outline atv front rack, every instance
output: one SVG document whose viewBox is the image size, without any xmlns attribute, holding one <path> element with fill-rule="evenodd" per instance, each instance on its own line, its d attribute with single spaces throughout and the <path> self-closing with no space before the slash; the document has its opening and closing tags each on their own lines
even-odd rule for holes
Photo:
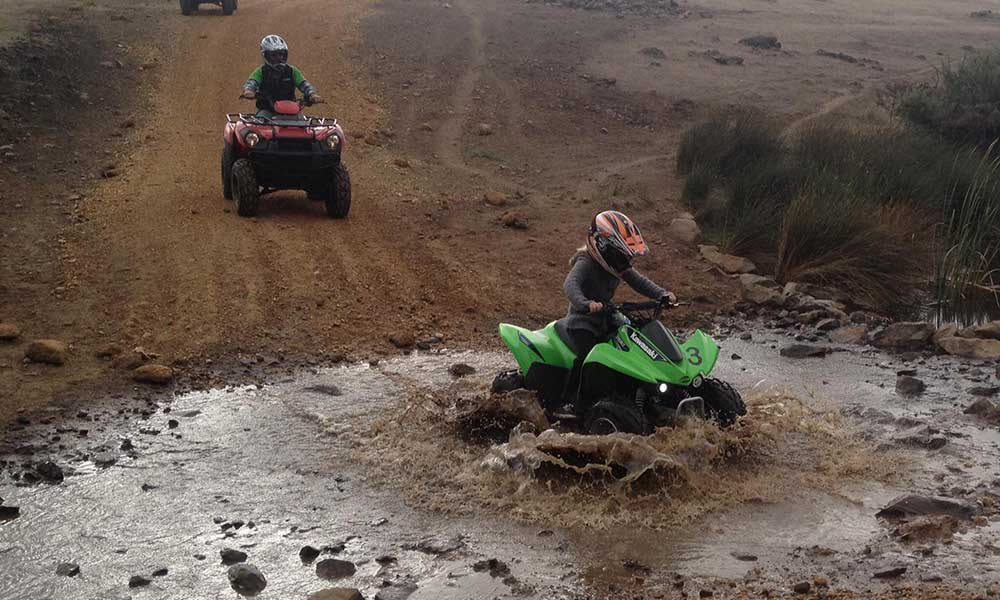
<svg viewBox="0 0 1000 600">
<path fill-rule="evenodd" d="M 336 118 L 326 118 L 307 116 L 303 119 L 299 121 L 277 122 L 273 119 L 252 113 L 228 113 L 226 117 L 228 123 L 235 123 L 242 121 L 247 124 L 254 125 L 290 127 L 335 127 L 338 123 Z"/>
</svg>

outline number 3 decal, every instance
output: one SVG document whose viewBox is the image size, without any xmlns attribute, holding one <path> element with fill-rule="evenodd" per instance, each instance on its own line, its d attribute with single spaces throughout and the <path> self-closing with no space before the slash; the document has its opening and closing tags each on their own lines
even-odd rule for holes
<svg viewBox="0 0 1000 600">
<path fill-rule="evenodd" d="M 689 348 L 687 351 L 689 355 L 689 362 L 693 365 L 698 365 L 702 364 L 703 360 L 698 349 L 696 348 Z"/>
</svg>

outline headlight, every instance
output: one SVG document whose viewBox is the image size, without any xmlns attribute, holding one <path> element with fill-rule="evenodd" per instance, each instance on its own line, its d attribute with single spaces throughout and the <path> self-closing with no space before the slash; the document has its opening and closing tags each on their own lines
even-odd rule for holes
<svg viewBox="0 0 1000 600">
<path fill-rule="evenodd" d="M 665 394 L 668 392 L 669 388 L 668 384 L 664 383 L 660 383 L 658 387 L 658 392 L 661 394 Z"/>
<path fill-rule="evenodd" d="M 329 150 L 336 150 L 340 144 L 340 140 L 339 136 L 335 134 L 330 134 L 324 141 Z"/>
<path fill-rule="evenodd" d="M 703 378 L 701 375 L 697 375 L 692 381 L 691 386 L 695 388 L 699 388 L 702 384 L 703 382 Z"/>
<path fill-rule="evenodd" d="M 246 134 L 244 139 L 247 145 L 252 148 L 256 146 L 260 141 L 260 136 L 255 132 L 251 131 Z"/>
</svg>

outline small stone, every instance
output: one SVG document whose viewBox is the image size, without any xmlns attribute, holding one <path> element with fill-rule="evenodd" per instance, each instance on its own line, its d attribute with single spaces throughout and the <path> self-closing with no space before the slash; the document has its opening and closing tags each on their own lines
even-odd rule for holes
<svg viewBox="0 0 1000 600">
<path fill-rule="evenodd" d="M 80 571 L 80 565 L 73 563 L 62 563 L 57 566 L 55 573 L 60 576 L 71 577 L 78 575 Z"/>
<path fill-rule="evenodd" d="M 413 347 L 416 343 L 416 339 L 413 334 L 400 333 L 389 336 L 390 343 L 397 348 L 402 349 L 408 349 Z"/>
<path fill-rule="evenodd" d="M 642 55 L 657 59 L 666 59 L 666 54 L 662 49 L 655 47 L 645 47 L 638 52 Z"/>
<path fill-rule="evenodd" d="M 20 336 L 20 329 L 15 325 L 11 323 L 0 323 L 0 342 L 12 342 L 17 340 Z"/>
<path fill-rule="evenodd" d="M 49 339 L 40 339 L 32 342 L 24 354 L 29 361 L 54 365 L 61 365 L 65 363 L 68 351 L 67 345 L 61 341 Z"/>
<path fill-rule="evenodd" d="M 812 587 L 809 582 L 801 582 L 794 585 L 792 589 L 795 593 L 802 594 L 806 594 L 810 592 Z"/>
<path fill-rule="evenodd" d="M 815 576 L 813 581 L 813 585 L 818 588 L 824 588 L 829 587 L 829 582 L 827 578 L 820 575 Z"/>
<path fill-rule="evenodd" d="M 846 327 L 834 330 L 830 334 L 830 338 L 832 342 L 842 344 L 861 345 L 865 343 L 867 338 L 867 328 L 863 326 L 859 327 Z"/>
<path fill-rule="evenodd" d="M 406 546 L 406 548 L 420 551 L 429 554 L 440 555 L 449 553 L 464 547 L 464 542 L 460 536 L 454 536 L 446 538 L 441 537 L 427 538 L 414 545 Z"/>
<path fill-rule="evenodd" d="M 855 311 L 850 314 L 850 322 L 857 324 L 863 324 L 867 322 L 867 316 L 865 312 L 861 311 Z"/>
<path fill-rule="evenodd" d="M 375 600 L 406 600 L 416 592 L 418 587 L 411 583 L 400 583 L 381 588 L 376 594 Z"/>
<path fill-rule="evenodd" d="M 756 271 L 756 265 L 751 261 L 745 258 L 722 253 L 717 246 L 701 245 L 699 250 L 703 258 L 711 264 L 718 267 L 727 273 L 734 274 L 747 274 Z"/>
<path fill-rule="evenodd" d="M 970 389 L 969 388 L 968 393 L 975 396 L 987 397 L 991 397 L 997 395 L 1000 391 L 1000 387 L 974 387 Z"/>
<path fill-rule="evenodd" d="M 419 127 L 420 130 L 426 132 L 433 132 L 434 128 L 432 124 L 425 122 L 426 123 L 421 123 Z"/>
<path fill-rule="evenodd" d="M 873 578 L 884 579 L 897 578 L 906 573 L 908 567 L 898 566 L 890 567 L 879 569 L 873 573 Z"/>
<path fill-rule="evenodd" d="M 235 549 L 225 548 L 220 553 L 221 560 L 223 565 L 232 565 L 245 562 L 248 557 L 246 553 Z"/>
<path fill-rule="evenodd" d="M 909 349 L 916 349 L 924 347 L 929 342 L 936 332 L 934 325 L 928 322 L 902 322 L 891 324 L 874 336 L 872 343 L 876 346 L 882 348 Z"/>
<path fill-rule="evenodd" d="M 0 506 L 0 520 L 11 520 L 16 518 L 20 516 L 20 512 L 19 507 L 13 506 Z"/>
<path fill-rule="evenodd" d="M 131 451 L 135 449 L 133 443 L 130 439 L 126 438 L 121 443 L 119 449 L 122 451 Z"/>
<path fill-rule="evenodd" d="M 352 588 L 329 588 L 312 593 L 308 596 L 306 600 L 365 600 L 359 590 Z"/>
<path fill-rule="evenodd" d="M 493 129 L 491 125 L 486 123 L 478 123 L 476 130 L 477 134 L 481 136 L 488 136 L 493 134 Z"/>
<path fill-rule="evenodd" d="M 816 329 L 820 331 L 831 331 L 840 327 L 841 323 L 840 323 L 839 319 L 833 318 L 827 318 L 819 321 L 816 325 Z"/>
<path fill-rule="evenodd" d="M 169 568 L 164 567 L 156 569 L 152 573 L 152 577 L 166 577 L 169 573 Z"/>
<path fill-rule="evenodd" d="M 792 344 L 780 350 L 780 355 L 784 357 L 797 359 L 815 357 L 823 357 L 832 352 L 831 348 L 824 346 L 817 346 L 806 344 Z"/>
<path fill-rule="evenodd" d="M 484 194 L 484 200 L 488 205 L 496 207 L 502 207 L 506 205 L 508 200 L 506 195 L 500 192 L 494 191 L 489 191 Z"/>
<path fill-rule="evenodd" d="M 162 385 L 170 383 L 174 377 L 174 373 L 172 369 L 164 365 L 154 364 L 147 364 L 136 368 L 133 372 L 133 379 L 138 382 Z"/>
<path fill-rule="evenodd" d="M 702 231 L 693 218 L 675 218 L 670 223 L 667 228 L 666 232 L 668 236 L 686 244 L 695 244 L 702 240 Z"/>
<path fill-rule="evenodd" d="M 257 595 L 265 589 L 267 585 L 266 579 L 256 566 L 245 564 L 238 564 L 230 567 L 227 574 L 232 589 L 241 595 L 253 597 Z"/>
<path fill-rule="evenodd" d="M 514 210 L 504 213 L 501 217 L 501 222 L 505 227 L 523 230 L 528 229 L 529 226 L 527 217 L 520 211 Z"/>
<path fill-rule="evenodd" d="M 997 407 L 996 404 L 987 398 L 983 397 L 978 399 L 965 409 L 964 413 L 973 415 L 991 417 L 1000 413 L 1000 408 Z"/>
<path fill-rule="evenodd" d="M 739 43 L 743 45 L 757 49 L 763 49 L 767 50 L 776 49 L 781 49 L 782 45 L 775 36 L 767 35 L 755 35 L 740 40 Z"/>
<path fill-rule="evenodd" d="M 926 388 L 926 384 L 922 381 L 914 377 L 904 375 L 897 378 L 896 387 L 896 392 L 901 395 L 912 396 L 922 394 Z"/>
<path fill-rule="evenodd" d="M 410 164 L 408 160 L 404 158 L 396 158 L 393 162 L 397 167 L 402 168 L 410 168 Z"/>
<path fill-rule="evenodd" d="M 178 421 L 174 419 L 170 419 L 169 421 L 168 419 L 168 428 L 171 429 L 175 429 L 180 426 L 179 425 L 179 421 Z"/>
<path fill-rule="evenodd" d="M 128 587 L 131 588 L 142 587 L 147 586 L 153 582 L 144 576 L 136 575 L 130 578 L 128 583 Z"/>
<path fill-rule="evenodd" d="M 60 482 L 64 480 L 65 475 L 63 469 L 53 462 L 51 461 L 45 461 L 35 466 L 35 471 L 45 479 L 54 482 Z"/>
<path fill-rule="evenodd" d="M 459 378 L 471 375 L 476 372 L 475 368 L 463 363 L 457 363 L 450 366 L 449 368 L 449 372 L 453 377 Z"/>
<path fill-rule="evenodd" d="M 300 549 L 299 556 L 301 561 L 306 564 L 311 563 L 320 555 L 320 550 L 312 546 L 306 545 L 308 546 L 304 546 Z"/>
<path fill-rule="evenodd" d="M 353 562 L 337 559 L 326 559 L 316 563 L 316 575 L 321 578 L 329 580 L 338 579 L 349 577 L 356 573 L 356 567 Z"/>
</svg>

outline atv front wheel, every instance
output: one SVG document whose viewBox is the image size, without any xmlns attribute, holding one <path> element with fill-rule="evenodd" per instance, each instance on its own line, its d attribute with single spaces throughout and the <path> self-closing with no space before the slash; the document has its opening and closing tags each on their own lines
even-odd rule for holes
<svg viewBox="0 0 1000 600">
<path fill-rule="evenodd" d="M 232 191 L 238 214 L 243 217 L 248 217 L 257 215 L 259 199 L 259 187 L 253 165 L 246 159 L 239 159 L 233 163 L 231 180 L 232 184 Z"/>
<path fill-rule="evenodd" d="M 525 383 L 524 379 L 519 370 L 510 370 L 499 373 L 495 378 L 491 386 L 491 392 L 496 393 L 506 393 L 514 390 L 523 388 Z"/>
<path fill-rule="evenodd" d="M 222 0 L 222 11 L 224 15 L 231 15 L 236 7 L 236 0 Z"/>
<path fill-rule="evenodd" d="M 223 187 L 223 195 L 225 199 L 232 200 L 233 196 L 232 187 L 232 168 L 236 158 L 235 148 L 230 144 L 225 143 L 222 151 L 221 160 L 221 175 Z"/>
<path fill-rule="evenodd" d="M 637 407 L 608 400 L 596 402 L 587 413 L 585 420 L 585 432 L 596 435 L 606 435 L 618 432 L 644 435 L 649 432 L 646 419 Z"/>
<path fill-rule="evenodd" d="M 746 406 L 738 391 L 729 384 L 717 379 L 705 379 L 698 393 L 703 397 L 707 415 L 718 423 L 720 427 L 728 427 L 735 423 L 739 417 L 747 414 Z"/>
<path fill-rule="evenodd" d="M 349 174 L 343 163 L 338 163 L 333 172 L 332 181 L 328 190 L 325 200 L 326 209 L 329 216 L 335 218 L 345 218 L 348 214 L 351 204 L 351 184 Z"/>
</svg>

